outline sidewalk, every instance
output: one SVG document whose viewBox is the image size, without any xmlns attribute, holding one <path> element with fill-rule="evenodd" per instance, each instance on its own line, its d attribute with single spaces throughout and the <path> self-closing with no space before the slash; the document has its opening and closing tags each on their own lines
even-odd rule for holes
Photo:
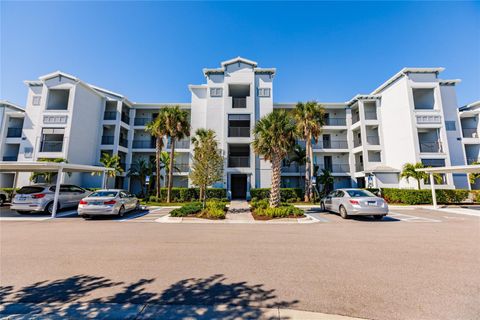
<svg viewBox="0 0 480 320">
<path fill-rule="evenodd" d="M 17 304 L 11 304 L 6 308 L 0 307 L 0 318 L 15 319 L 40 319 L 44 318 L 53 319 L 85 319 L 88 314 L 88 319 L 164 319 L 168 320 L 193 319 L 199 320 L 224 319 L 254 319 L 285 320 L 289 319 L 294 320 L 364 320 L 364 319 L 338 315 L 281 308 L 262 308 L 250 306 L 214 305 L 201 306 L 197 305 L 173 305 L 151 304 L 136 304 L 102 303 L 40 304 L 19 303 Z"/>
</svg>

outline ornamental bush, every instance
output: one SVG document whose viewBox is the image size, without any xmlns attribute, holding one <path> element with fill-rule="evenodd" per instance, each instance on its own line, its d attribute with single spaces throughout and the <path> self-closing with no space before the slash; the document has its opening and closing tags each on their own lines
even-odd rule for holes
<svg viewBox="0 0 480 320">
<path fill-rule="evenodd" d="M 190 215 L 196 214 L 202 210 L 202 204 L 199 202 L 193 202 L 195 203 L 190 203 L 185 205 L 180 208 L 175 209 L 170 212 L 171 217 L 184 217 Z"/>
<path fill-rule="evenodd" d="M 395 203 L 412 205 L 425 204 L 432 204 L 432 199 L 431 190 L 424 189 L 420 190 L 410 189 L 382 188 L 381 191 L 381 195 L 388 203 L 395 204 Z M 457 189 L 458 190 L 446 189 L 439 189 L 441 190 L 436 190 L 437 202 L 446 204 L 451 203 L 460 203 L 468 199 L 469 195 L 469 190 Z"/>
<path fill-rule="evenodd" d="M 173 202 L 185 202 L 197 200 L 199 199 L 199 188 L 172 188 L 171 198 Z M 226 190 L 221 188 L 208 188 L 206 193 L 207 199 L 226 199 Z M 160 193 L 160 198 L 153 196 L 149 196 L 149 201 L 154 202 L 162 202 L 166 201 L 167 195 L 167 188 L 161 188 Z"/>
<path fill-rule="evenodd" d="M 280 195 L 281 201 L 286 202 L 294 202 L 300 200 L 298 199 L 303 199 L 304 195 L 303 189 L 299 188 L 281 188 L 280 191 Z M 268 199 L 269 197 L 270 188 L 255 188 L 250 190 L 251 198 L 257 200 Z"/>
<path fill-rule="evenodd" d="M 304 214 L 303 210 L 297 208 L 292 205 L 282 205 L 282 206 L 274 208 L 266 207 L 268 208 L 259 208 L 255 209 L 254 213 L 258 216 L 262 216 L 270 218 L 284 218 L 292 216 L 297 217 L 302 217 Z"/>
</svg>

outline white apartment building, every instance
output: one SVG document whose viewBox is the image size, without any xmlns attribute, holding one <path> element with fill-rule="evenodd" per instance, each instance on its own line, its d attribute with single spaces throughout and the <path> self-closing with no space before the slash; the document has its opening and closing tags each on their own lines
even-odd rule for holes
<svg viewBox="0 0 480 320">
<path fill-rule="evenodd" d="M 271 165 L 252 152 L 252 129 L 258 119 L 276 109 L 293 109 L 296 103 L 277 103 L 273 101 L 276 68 L 261 68 L 253 61 L 239 57 L 221 63 L 219 68 L 204 69 L 205 84 L 190 85 L 191 99 L 190 103 L 134 103 L 124 96 L 87 83 L 73 76 L 59 71 L 41 77 L 35 81 L 25 81 L 28 88 L 25 119 L 17 161 L 33 161 L 39 158 L 66 158 L 70 163 L 98 165 L 102 153 L 119 154 L 125 171 L 139 159 L 154 158 L 154 138 L 145 132 L 145 125 L 156 117 L 159 109 L 168 105 L 179 105 L 190 113 L 192 135 L 199 128 L 214 129 L 225 156 L 224 178 L 214 186 L 226 188 L 230 198 L 250 198 L 250 188 L 269 187 L 271 179 Z M 464 165 L 465 159 L 455 88 L 459 80 L 442 80 L 438 77 L 444 68 L 404 68 L 369 94 L 358 95 L 346 102 L 322 103 L 326 111 L 325 126 L 319 141 L 314 147 L 314 164 L 331 171 L 335 179 L 334 187 L 389 187 L 416 188 L 416 182 L 399 178 L 402 165 L 408 162 L 422 162 L 429 166 Z M 181 171 L 174 173 L 174 186 L 189 186 L 188 175 L 191 152 L 190 139 L 176 142 L 176 165 Z M 304 168 L 285 162 L 282 172 L 282 187 L 303 187 Z M 76 173 L 62 178 L 66 181 L 88 187 L 98 185 L 100 177 Z M 466 175 L 446 174 L 441 188 L 470 188 Z M 123 187 L 135 192 L 140 191 L 140 182 L 123 174 L 110 182 L 111 186 Z M 29 184 L 28 175 L 20 174 L 18 184 Z M 170 145 L 166 140 L 166 152 Z"/>
<path fill-rule="evenodd" d="M 479 123 L 480 105 L 480 101 L 476 101 L 458 109 L 458 115 L 461 126 L 463 148 L 465 159 L 467 164 L 471 164 L 475 162 L 480 162 L 480 132 Z M 472 184 L 472 189 L 480 189 L 480 182 L 477 181 L 473 186 Z"/>
<path fill-rule="evenodd" d="M 0 161 L 17 161 L 21 143 L 22 131 L 25 114 L 24 109 L 17 105 L 5 100 L 0 100 Z M 13 185 L 14 177 L 14 173 L 0 173 L 0 188 L 5 187 L 10 187 Z"/>
</svg>

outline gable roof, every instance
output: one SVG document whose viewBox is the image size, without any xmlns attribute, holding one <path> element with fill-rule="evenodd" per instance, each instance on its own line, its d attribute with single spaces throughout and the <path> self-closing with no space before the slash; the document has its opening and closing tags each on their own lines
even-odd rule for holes
<svg viewBox="0 0 480 320">
<path fill-rule="evenodd" d="M 441 67 L 425 68 L 416 68 L 406 67 L 402 69 L 396 74 L 381 85 L 370 94 L 373 95 L 377 94 L 381 92 L 390 85 L 396 81 L 400 78 L 411 73 L 435 73 L 437 74 L 444 71 L 446 69 Z"/>
<path fill-rule="evenodd" d="M 5 105 L 13 109 L 15 109 L 22 112 L 25 112 L 24 108 L 21 107 L 13 103 L 8 101 L 9 100 L 2 100 L 4 99 L 0 100 L 0 105 Z"/>
<path fill-rule="evenodd" d="M 243 63 L 251 65 L 254 67 L 257 67 L 257 62 L 243 58 L 239 56 L 238 57 L 228 60 L 221 62 L 222 67 L 224 67 L 228 65 L 240 62 Z"/>
</svg>

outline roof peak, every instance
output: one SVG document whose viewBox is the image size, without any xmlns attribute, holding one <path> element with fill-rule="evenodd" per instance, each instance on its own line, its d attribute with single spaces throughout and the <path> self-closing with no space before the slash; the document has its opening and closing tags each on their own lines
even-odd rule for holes
<svg viewBox="0 0 480 320">
<path fill-rule="evenodd" d="M 246 64 L 252 65 L 253 67 L 257 67 L 257 62 L 251 60 L 238 56 L 237 57 L 232 59 L 221 62 L 222 67 L 239 62 L 242 62 Z"/>
</svg>

